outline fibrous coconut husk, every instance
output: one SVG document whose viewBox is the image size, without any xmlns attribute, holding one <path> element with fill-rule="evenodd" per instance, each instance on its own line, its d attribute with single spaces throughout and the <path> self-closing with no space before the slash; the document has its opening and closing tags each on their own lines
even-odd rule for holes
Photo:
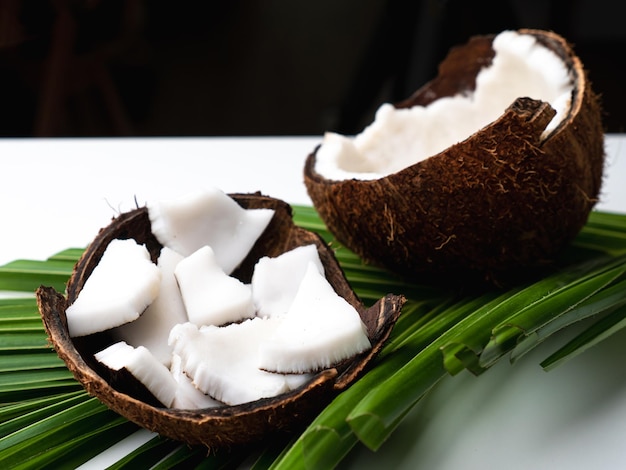
<svg viewBox="0 0 626 470">
<path fill-rule="evenodd" d="M 554 263 L 560 252 L 580 231 L 598 198 L 601 186 L 604 160 L 604 139 L 600 104 L 580 60 L 566 40 L 553 32 L 537 30 L 519 30 L 523 34 L 531 35 L 562 59 L 570 74 L 574 85 L 569 112 L 548 136 L 541 135 L 555 112 L 548 103 L 521 96 L 496 120 L 457 144 L 398 172 L 375 180 L 329 180 L 315 171 L 316 149 L 308 156 L 304 169 L 305 185 L 317 211 L 337 240 L 368 261 L 410 278 L 465 284 L 491 283 L 508 285 L 536 274 Z M 429 104 L 440 98 L 475 90 L 477 72 L 491 63 L 495 53 L 492 48 L 493 35 L 474 37 L 466 44 L 452 49 L 439 68 L 438 76 L 395 107 L 402 108 Z"/>
</svg>

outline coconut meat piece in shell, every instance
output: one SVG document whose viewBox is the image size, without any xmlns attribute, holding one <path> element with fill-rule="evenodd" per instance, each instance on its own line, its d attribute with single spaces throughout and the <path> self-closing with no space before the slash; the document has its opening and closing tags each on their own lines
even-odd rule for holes
<svg viewBox="0 0 626 470">
<path fill-rule="evenodd" d="M 282 315 L 287 313 L 293 301 L 299 286 L 311 261 L 320 274 L 324 274 L 324 268 L 315 245 L 311 244 L 292 249 L 276 257 L 264 256 L 256 263 L 252 277 L 251 284 L 253 300 L 256 308 L 257 316 L 264 317 L 270 317 Z"/>
<path fill-rule="evenodd" d="M 235 270 L 246 256 L 271 220 L 274 213 L 272 209 L 259 208 L 246 210 L 238 205 L 234 200 L 218 188 L 207 188 L 200 191 L 169 200 L 158 201 L 147 205 L 153 233 L 160 243 L 171 248 L 184 256 L 188 256 L 206 245 L 211 246 L 222 269 L 228 274 Z"/>
<path fill-rule="evenodd" d="M 285 373 L 300 373 L 321 370 L 332 366 L 371 348 L 365 327 L 357 311 L 344 299 L 336 294 L 331 286 L 313 262 L 309 262 L 307 268 L 288 312 L 283 316 L 277 316 L 277 326 L 270 336 L 259 343 L 259 367 L 266 370 Z"/>
<path fill-rule="evenodd" d="M 496 36 L 493 42 L 495 55 L 491 64 L 480 71 L 476 77 L 476 90 L 441 98 L 425 106 L 397 108 L 387 102 L 379 108 L 372 123 L 352 139 L 335 133 L 326 133 L 321 146 L 317 151 L 315 171 L 326 178 L 333 180 L 356 179 L 377 179 L 398 171 L 436 154 L 463 140 L 499 117 L 510 104 L 518 98 L 527 96 L 550 103 L 557 113 L 543 131 L 546 135 L 556 127 L 570 107 L 573 84 L 567 67 L 555 53 L 537 42 L 533 36 L 512 31 L 505 31 Z"/>
<path fill-rule="evenodd" d="M 206 325 L 214 325 L 218 326 L 243 320 L 255 316 L 255 310 L 250 286 L 225 273 L 217 261 L 215 252 L 209 245 L 200 248 L 179 262 L 174 271 L 178 283 L 189 321 L 199 326 Z"/>
<path fill-rule="evenodd" d="M 107 247 L 98 265 L 87 281 L 76 301 L 66 311 L 69 332 L 71 336 L 84 336 L 122 325 L 137 319 L 158 295 L 161 278 L 161 272 L 151 260 L 147 248 L 131 239 L 125 240 L 113 240 Z"/>
<path fill-rule="evenodd" d="M 179 409 L 202 409 L 223 406 L 224 403 L 214 399 L 197 388 L 189 377 L 182 369 L 182 361 L 179 355 L 173 354 L 171 360 L 170 370 L 174 379 L 177 383 L 177 390 L 171 407 Z"/>
<path fill-rule="evenodd" d="M 147 348 L 140 346 L 136 348 L 122 341 L 111 345 L 94 355 L 96 359 L 114 371 L 125 369 L 138 379 L 157 399 L 167 407 L 172 406 L 177 390 L 177 383 L 167 367 L 158 360 Z"/>
</svg>

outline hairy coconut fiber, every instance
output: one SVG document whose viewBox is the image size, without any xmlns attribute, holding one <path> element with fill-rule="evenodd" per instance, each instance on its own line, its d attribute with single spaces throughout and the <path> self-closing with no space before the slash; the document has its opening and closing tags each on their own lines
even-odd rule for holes
<svg viewBox="0 0 626 470">
<path fill-rule="evenodd" d="M 411 278 L 434 279 L 465 284 L 485 283 L 509 284 L 552 265 L 560 252 L 576 235 L 584 224 L 599 195 L 604 161 L 603 132 L 600 106 L 581 62 L 565 39 L 551 32 L 536 30 L 520 30 L 557 54 L 567 68 L 574 84 L 569 111 L 548 135 L 541 134 L 556 112 L 548 103 L 524 97 L 516 99 L 498 119 L 444 151 L 382 178 L 371 180 L 330 180 L 315 171 L 316 150 L 308 157 L 304 171 L 307 190 L 319 214 L 337 240 L 370 262 Z M 432 103 L 440 98 L 474 90 L 478 71 L 491 63 L 495 53 L 491 46 L 494 36 L 479 36 L 451 50 L 440 66 L 438 76 L 395 107 L 402 108 Z"/>
<path fill-rule="evenodd" d="M 271 208 L 276 212 L 268 227 L 234 275 L 244 282 L 249 282 L 254 264 L 262 255 L 275 256 L 301 245 L 315 244 L 318 248 L 327 278 L 336 291 L 357 309 L 367 327 L 372 348 L 340 366 L 322 371 L 300 388 L 285 394 L 240 405 L 196 410 L 169 409 L 163 406 L 129 374 L 123 372 L 112 374 L 94 358 L 94 353 L 111 344 L 112 338 L 105 332 L 83 337 L 71 338 L 68 332 L 65 310 L 76 298 L 86 280 L 97 264 L 108 243 L 114 238 L 133 238 L 139 243 L 146 244 L 153 259 L 157 259 L 161 247 L 152 234 L 147 209 L 141 208 L 122 214 L 101 230 L 77 263 L 67 287 L 67 297 L 47 286 L 38 288 L 37 296 L 40 312 L 51 344 L 70 370 L 87 391 L 119 414 L 151 431 L 191 445 L 200 444 L 211 448 L 230 447 L 254 442 L 299 429 L 313 419 L 332 398 L 356 380 L 381 349 L 398 317 L 405 298 L 389 294 L 368 309 L 364 306 L 350 288 L 332 252 L 317 234 L 293 225 L 291 208 L 283 201 L 255 194 L 233 194 L 233 198 L 244 208 Z"/>
</svg>

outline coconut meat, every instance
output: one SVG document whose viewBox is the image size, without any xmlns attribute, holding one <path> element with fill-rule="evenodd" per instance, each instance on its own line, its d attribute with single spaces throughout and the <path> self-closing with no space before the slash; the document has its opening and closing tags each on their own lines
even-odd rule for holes
<svg viewBox="0 0 626 470">
<path fill-rule="evenodd" d="M 425 106 L 397 109 L 389 103 L 382 104 L 376 113 L 374 121 L 360 133 L 352 138 L 331 132 L 326 133 L 316 154 L 315 171 L 330 180 L 358 179 L 363 180 L 377 179 L 401 170 L 438 153 L 470 136 L 498 118 L 518 97 L 528 97 L 549 103 L 556 111 L 556 115 L 545 129 L 544 136 L 550 133 L 569 112 L 574 85 L 566 64 L 552 51 L 541 45 L 531 34 L 522 34 L 515 31 L 504 31 L 495 37 L 492 46 L 495 52 L 492 63 L 477 74 L 475 90 L 450 97 L 442 97 Z"/>
<path fill-rule="evenodd" d="M 291 387 L 302 385 L 309 377 L 305 374 L 287 381 L 285 375 L 266 372 L 258 367 L 257 358 L 259 341 L 270 336 L 278 322 L 274 319 L 264 319 L 257 317 L 240 323 L 234 323 L 223 327 L 209 326 L 198 327 L 191 323 L 176 326 L 171 333 L 170 342 L 174 347 L 174 353 L 180 357 L 182 370 L 191 377 L 196 388 L 208 395 L 229 405 L 236 405 L 274 396 L 289 391 Z"/>
<path fill-rule="evenodd" d="M 169 247 L 183 255 L 188 256 L 208 244 L 214 249 L 218 262 L 224 271 L 229 275 L 240 264 L 270 222 L 275 212 L 271 209 L 245 209 L 239 206 L 236 201 L 217 188 L 208 188 L 199 192 L 186 195 L 182 197 L 148 204 L 147 207 L 153 233 L 162 245 Z"/>
<path fill-rule="evenodd" d="M 204 246 L 178 263 L 174 272 L 186 310 L 189 321 L 197 325 L 222 325 L 253 317 L 255 312 L 251 288 L 237 279 L 225 273 L 218 263 L 213 249 L 209 246 Z"/>
<path fill-rule="evenodd" d="M 122 341 L 113 344 L 94 355 L 97 360 L 111 369 L 117 371 L 124 368 L 134 376 L 162 403 L 168 407 L 172 406 L 177 390 L 177 384 L 168 368 L 152 355 L 148 349 L 142 346 L 136 348 Z"/>
<path fill-rule="evenodd" d="M 125 324 L 112 330 L 112 334 L 115 339 L 123 341 L 133 346 L 143 346 L 149 349 L 151 353 L 165 365 L 170 366 L 172 352 L 167 342 L 171 328 L 176 324 L 188 321 L 187 315 L 173 270 L 184 257 L 170 248 L 164 247 L 161 252 L 157 261 L 157 266 L 161 272 L 161 279 L 158 295 L 154 300 L 136 320 Z"/>
<path fill-rule="evenodd" d="M 334 291 L 331 285 L 312 262 L 310 262 L 287 314 L 282 317 L 271 337 L 261 342 L 259 348 L 259 367 L 266 370 L 282 373 L 299 373 L 324 369 L 369 349 L 371 345 L 364 325 L 356 309 Z"/>
<path fill-rule="evenodd" d="M 320 274 L 324 275 L 324 269 L 316 246 L 312 244 L 298 247 L 275 257 L 266 256 L 259 259 L 256 263 L 251 281 L 252 293 L 257 315 L 263 317 L 281 316 L 287 313 L 291 305 L 310 262 L 314 265 Z"/>
<path fill-rule="evenodd" d="M 65 310 L 70 337 L 83 336 L 119 326 L 137 319 L 158 295 L 161 278 L 161 272 L 151 260 L 148 252 L 144 245 L 139 245 L 134 239 L 113 240 L 106 248 L 99 263 L 91 274 L 74 302 Z"/>
<path fill-rule="evenodd" d="M 177 384 L 177 391 L 171 406 L 172 408 L 181 409 L 202 409 L 218 407 L 225 404 L 214 399 L 197 388 L 195 386 L 190 378 L 183 372 L 180 355 L 172 354 L 170 370 Z"/>
</svg>

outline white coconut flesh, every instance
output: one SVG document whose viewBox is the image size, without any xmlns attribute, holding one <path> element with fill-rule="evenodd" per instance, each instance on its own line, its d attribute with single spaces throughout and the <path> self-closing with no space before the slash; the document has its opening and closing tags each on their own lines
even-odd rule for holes
<svg viewBox="0 0 626 470">
<path fill-rule="evenodd" d="M 147 205 L 153 233 L 159 242 L 186 257 L 206 245 L 211 246 L 215 252 L 219 264 L 227 274 L 232 273 L 245 257 L 269 223 L 275 212 L 271 209 L 245 209 L 239 206 L 236 201 L 217 188 L 211 188 L 168 201 L 161 201 Z"/>
<path fill-rule="evenodd" d="M 162 403 L 169 408 L 172 405 L 176 396 L 178 385 L 169 369 L 164 365 L 146 348 L 142 346 L 134 347 L 122 341 L 120 341 L 95 354 L 95 358 L 108 367 L 113 370 L 119 370 L 124 368 L 131 373 Z"/>
<path fill-rule="evenodd" d="M 289 309 L 310 262 L 316 267 L 320 274 L 324 275 L 324 268 L 321 262 L 317 248 L 313 245 L 306 245 L 294 249 L 275 257 L 263 257 L 259 259 L 255 266 L 251 282 L 254 302 L 258 316 L 271 317 L 286 314 Z"/>
<path fill-rule="evenodd" d="M 197 325 L 215 325 L 219 326 L 253 317 L 255 312 L 251 288 L 237 279 L 226 274 L 218 263 L 213 249 L 209 246 L 204 246 L 179 262 L 175 269 L 175 274 L 185 307 L 189 321 Z"/>
<path fill-rule="evenodd" d="M 260 342 L 270 337 L 279 322 L 275 319 L 256 317 L 240 323 L 234 323 L 224 327 L 208 326 L 198 327 L 190 323 L 176 326 L 172 331 L 170 341 L 174 346 L 174 354 L 180 355 L 182 370 L 193 380 L 193 384 L 201 391 L 228 405 L 236 405 L 274 396 L 288 391 L 293 387 L 300 386 L 311 377 L 305 374 L 288 381 L 284 375 L 264 371 L 258 367 L 258 352 Z"/>
<path fill-rule="evenodd" d="M 313 262 L 309 262 L 307 269 L 287 314 L 278 318 L 279 322 L 271 337 L 261 342 L 259 349 L 259 365 L 262 369 L 283 373 L 300 373 L 311 370 L 324 369 L 371 348 L 365 327 L 357 311 L 343 298 L 337 295 L 326 279 Z"/>
<path fill-rule="evenodd" d="M 158 295 L 161 273 L 158 267 L 151 261 L 149 253 L 144 245 L 140 245 L 133 239 L 115 240 L 110 243 L 104 252 L 99 263 L 86 281 L 76 300 L 66 311 L 69 333 L 71 337 L 83 336 L 119 326 L 137 319 Z"/>
<path fill-rule="evenodd" d="M 187 374 L 183 371 L 180 356 L 172 354 L 170 370 L 172 375 L 177 383 L 177 391 L 171 406 L 172 408 L 183 409 L 201 409 L 219 407 L 225 404 L 214 399 L 197 388 Z"/>
<path fill-rule="evenodd" d="M 172 356 L 172 349 L 167 342 L 171 328 L 177 324 L 188 321 L 187 313 L 180 294 L 178 284 L 174 274 L 174 269 L 185 257 L 165 246 L 161 251 L 156 265 L 161 270 L 161 280 L 157 297 L 136 320 L 125 324 L 113 330 L 112 334 L 115 339 L 123 341 L 133 346 L 143 346 L 149 349 L 151 353 L 165 365 L 169 367 Z"/>
<path fill-rule="evenodd" d="M 371 346 L 365 328 L 356 309 L 336 293 L 324 275 L 324 269 L 315 245 L 300 246 L 275 257 L 262 257 L 254 267 L 251 284 L 245 284 L 225 272 L 213 247 L 205 245 L 185 257 L 168 246 L 162 248 L 157 264 L 152 262 L 146 248 L 133 240 L 112 240 L 73 304 L 66 309 L 68 328 L 75 335 L 109 331 L 115 343 L 95 355 L 97 359 L 113 370 L 126 369 L 148 388 L 166 407 L 193 409 L 241 403 L 269 397 L 295 389 L 311 378 L 312 373 L 354 356 Z"/>
<path fill-rule="evenodd" d="M 386 102 L 377 111 L 373 122 L 353 138 L 330 132 L 326 133 L 316 155 L 315 171 L 330 180 L 358 179 L 363 180 L 377 179 L 394 173 L 436 154 L 465 139 L 498 118 L 518 97 L 528 97 L 549 103 L 557 113 L 544 131 L 544 136 L 550 133 L 569 112 L 574 85 L 566 65 L 555 53 L 539 43 L 532 35 L 506 30 L 495 37 L 492 46 L 495 52 L 492 63 L 481 70 L 476 77 L 476 86 L 473 92 L 438 99 L 426 106 L 397 109 Z"/>
</svg>

